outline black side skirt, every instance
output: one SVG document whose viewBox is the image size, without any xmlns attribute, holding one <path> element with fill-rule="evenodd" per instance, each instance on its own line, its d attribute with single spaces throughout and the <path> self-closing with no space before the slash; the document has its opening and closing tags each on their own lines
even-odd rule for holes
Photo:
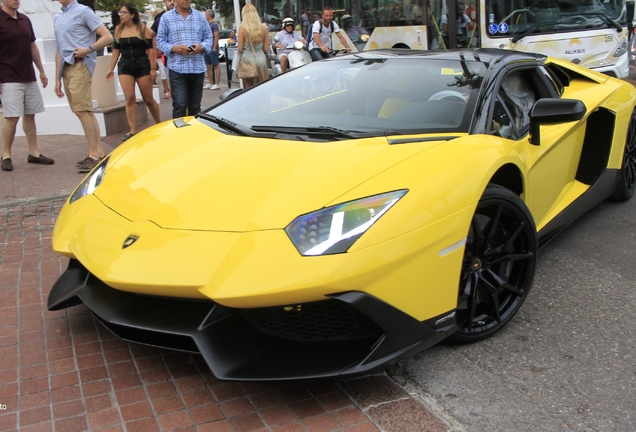
<svg viewBox="0 0 636 432">
<path fill-rule="evenodd" d="M 544 246 L 558 234 L 579 217 L 611 196 L 615 189 L 619 171 L 615 169 L 606 169 L 589 189 L 562 212 L 551 221 L 538 233 L 539 239 L 540 247 Z"/>
</svg>

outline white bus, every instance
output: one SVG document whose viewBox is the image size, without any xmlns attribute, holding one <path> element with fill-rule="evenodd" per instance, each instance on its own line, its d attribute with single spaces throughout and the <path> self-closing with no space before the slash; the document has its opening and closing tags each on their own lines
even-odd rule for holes
<svg viewBox="0 0 636 432">
<path fill-rule="evenodd" d="M 347 34 L 354 50 L 369 50 L 382 48 L 441 49 L 472 47 L 498 48 L 540 53 L 564 59 L 619 78 L 627 77 L 629 69 L 629 42 L 634 14 L 634 2 L 630 0 L 335 0 L 289 0 L 271 3 L 266 0 L 255 0 L 254 3 L 271 26 L 273 16 L 292 16 L 299 25 L 297 29 L 305 34 L 304 17 L 309 24 L 318 17 L 323 7 L 329 5 L 334 8 L 335 20 Z M 338 38 L 333 38 L 334 48 L 338 48 Z"/>
</svg>

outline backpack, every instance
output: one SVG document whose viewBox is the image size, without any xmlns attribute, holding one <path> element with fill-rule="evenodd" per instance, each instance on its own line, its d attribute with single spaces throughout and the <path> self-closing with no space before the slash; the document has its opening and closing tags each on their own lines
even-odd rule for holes
<svg viewBox="0 0 636 432">
<path fill-rule="evenodd" d="M 312 41 L 313 37 L 313 24 L 309 27 L 310 31 L 308 33 L 306 40 L 306 44 L 309 50 L 310 42 Z M 334 31 L 334 24 L 333 20 L 330 24 L 331 33 L 335 32 Z M 322 21 L 322 20 L 319 21 L 320 27 L 319 34 L 321 33 L 323 28 Z"/>
</svg>

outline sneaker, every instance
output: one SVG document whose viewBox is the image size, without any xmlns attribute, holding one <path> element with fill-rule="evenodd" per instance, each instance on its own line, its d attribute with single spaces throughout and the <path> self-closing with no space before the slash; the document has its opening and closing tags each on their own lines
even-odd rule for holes
<svg viewBox="0 0 636 432">
<path fill-rule="evenodd" d="M 211 84 L 207 84 L 203 86 L 203 89 L 209 89 L 213 87 Z"/>
<path fill-rule="evenodd" d="M 219 90 L 220 88 L 220 86 L 216 84 L 212 85 L 209 88 L 209 89 L 214 90 Z"/>
<path fill-rule="evenodd" d="M 77 165 L 77 169 L 79 173 L 86 173 L 91 171 L 100 161 L 100 159 L 94 159 L 90 157 L 88 157 L 82 162 L 84 163 Z"/>
<path fill-rule="evenodd" d="M 11 158 L 2 158 L 0 168 L 5 171 L 12 171 L 13 169 Z"/>
<path fill-rule="evenodd" d="M 38 156 L 32 156 L 30 153 L 28 156 L 28 163 L 33 163 L 50 165 L 54 164 L 54 160 L 50 158 L 46 157 L 41 154 Z"/>
<path fill-rule="evenodd" d="M 85 163 L 86 159 L 93 159 L 89 157 L 91 156 L 87 156 L 87 157 L 77 162 L 76 163 L 76 164 L 78 167 L 83 164 Z M 100 161 L 105 157 L 101 157 L 96 160 Z"/>
<path fill-rule="evenodd" d="M 122 142 L 126 141 L 135 135 L 133 134 L 135 133 L 129 132 L 125 134 L 122 138 Z"/>
</svg>

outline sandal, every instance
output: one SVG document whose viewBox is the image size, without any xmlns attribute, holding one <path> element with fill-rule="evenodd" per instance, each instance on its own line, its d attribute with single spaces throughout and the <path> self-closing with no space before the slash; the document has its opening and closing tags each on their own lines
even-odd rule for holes
<svg viewBox="0 0 636 432">
<path fill-rule="evenodd" d="M 126 141 L 131 138 L 131 137 L 135 135 L 131 132 L 130 132 L 126 134 L 122 137 L 122 142 Z"/>
<path fill-rule="evenodd" d="M 170 96 L 170 91 L 166 91 L 164 94 L 164 99 L 169 99 L 171 95 Z"/>
</svg>

